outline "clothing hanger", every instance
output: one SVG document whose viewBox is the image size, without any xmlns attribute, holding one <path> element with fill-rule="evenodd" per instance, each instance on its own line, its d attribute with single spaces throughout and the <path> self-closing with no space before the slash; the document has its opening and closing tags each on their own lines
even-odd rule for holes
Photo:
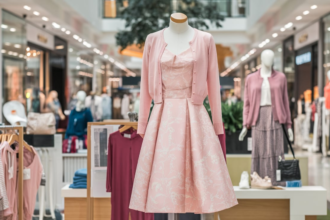
<svg viewBox="0 0 330 220">
<path fill-rule="evenodd" d="M 11 145 L 15 143 L 15 142 L 19 142 L 19 139 L 17 134 L 13 134 L 9 137 L 8 141 L 9 145 Z M 30 152 L 34 153 L 30 145 L 28 145 L 23 139 L 23 147 L 30 151 Z"/>
<path fill-rule="evenodd" d="M 137 125 L 124 125 L 123 127 L 119 129 L 120 134 L 121 133 L 128 130 L 128 129 L 132 128 L 136 130 L 137 130 Z"/>
</svg>

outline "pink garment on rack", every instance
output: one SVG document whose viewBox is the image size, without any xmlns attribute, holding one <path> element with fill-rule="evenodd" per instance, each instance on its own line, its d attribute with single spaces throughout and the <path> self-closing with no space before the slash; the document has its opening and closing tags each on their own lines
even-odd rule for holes
<svg viewBox="0 0 330 220">
<path fill-rule="evenodd" d="M 143 139 L 136 132 L 128 131 L 123 134 L 117 131 L 109 135 L 108 156 L 107 173 L 106 188 L 107 192 L 111 192 L 111 202 L 112 206 L 111 211 L 111 218 L 117 220 L 127 220 L 129 217 L 129 211 L 131 214 L 131 220 L 154 220 L 154 214 L 141 212 L 134 210 L 130 210 L 129 206 L 136 169 L 141 148 Z"/>
<path fill-rule="evenodd" d="M 24 169 L 29 170 L 30 174 L 30 178 L 23 181 L 23 209 L 24 213 L 23 218 L 27 220 L 31 220 L 34 210 L 36 201 L 36 197 L 38 189 L 39 188 L 43 169 L 40 159 L 38 155 L 32 147 L 33 153 L 28 150 L 24 148 Z M 18 158 L 15 156 L 18 152 L 18 146 L 14 151 L 7 142 L 4 141 L 2 151 L 2 159 L 4 168 L 6 188 L 9 202 L 9 208 L 5 210 L 4 215 L 9 219 L 17 219 L 18 213 L 17 214 L 18 190 L 17 186 L 18 182 Z"/>
</svg>

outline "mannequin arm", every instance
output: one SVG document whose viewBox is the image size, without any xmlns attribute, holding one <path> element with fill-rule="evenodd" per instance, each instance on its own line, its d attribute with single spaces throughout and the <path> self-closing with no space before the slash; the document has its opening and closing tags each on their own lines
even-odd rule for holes
<svg viewBox="0 0 330 220">
<path fill-rule="evenodd" d="M 292 143 L 293 139 L 293 133 L 292 128 L 288 128 L 288 133 L 289 139 Z"/>
<path fill-rule="evenodd" d="M 247 132 L 247 128 L 245 127 L 244 126 L 239 136 L 239 141 L 243 141 L 245 136 L 246 136 Z"/>
</svg>

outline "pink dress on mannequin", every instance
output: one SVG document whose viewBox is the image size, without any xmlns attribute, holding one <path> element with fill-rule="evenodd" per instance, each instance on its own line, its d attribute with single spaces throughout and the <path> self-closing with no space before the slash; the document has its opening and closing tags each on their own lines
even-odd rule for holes
<svg viewBox="0 0 330 220">
<path fill-rule="evenodd" d="M 192 93 L 193 58 L 191 48 L 175 56 L 167 48 L 162 55 L 161 63 L 164 103 L 155 104 L 148 124 L 139 159 L 131 197 L 130 208 L 144 212 L 165 213 L 210 213 L 220 211 L 231 207 L 237 204 L 237 200 L 233 188 L 219 140 L 204 105 L 193 105 L 190 100 Z"/>
</svg>

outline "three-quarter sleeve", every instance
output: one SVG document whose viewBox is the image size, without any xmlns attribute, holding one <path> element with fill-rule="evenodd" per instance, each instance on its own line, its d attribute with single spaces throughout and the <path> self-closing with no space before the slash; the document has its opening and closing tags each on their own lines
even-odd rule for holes
<svg viewBox="0 0 330 220">
<path fill-rule="evenodd" d="M 250 106 L 249 87 L 249 77 L 247 77 L 245 81 L 244 95 L 244 99 L 243 114 L 243 126 L 248 127 L 250 126 L 247 121 L 248 119 L 249 110 Z"/>
<path fill-rule="evenodd" d="M 152 98 L 151 97 L 149 91 L 148 81 L 149 75 L 149 54 L 150 50 L 149 41 L 149 37 L 147 37 L 144 48 L 143 56 L 143 60 L 141 72 L 141 76 L 140 95 L 140 101 L 139 114 L 138 127 L 138 131 L 137 129 L 138 134 L 144 134 L 147 126 L 150 108 Z"/>
<path fill-rule="evenodd" d="M 207 82 L 209 102 L 211 109 L 214 129 L 216 134 L 218 135 L 223 133 L 222 111 L 221 106 L 221 100 L 220 83 L 218 65 L 217 55 L 215 43 L 212 36 L 211 35 L 209 44 L 208 63 Z"/>
</svg>

